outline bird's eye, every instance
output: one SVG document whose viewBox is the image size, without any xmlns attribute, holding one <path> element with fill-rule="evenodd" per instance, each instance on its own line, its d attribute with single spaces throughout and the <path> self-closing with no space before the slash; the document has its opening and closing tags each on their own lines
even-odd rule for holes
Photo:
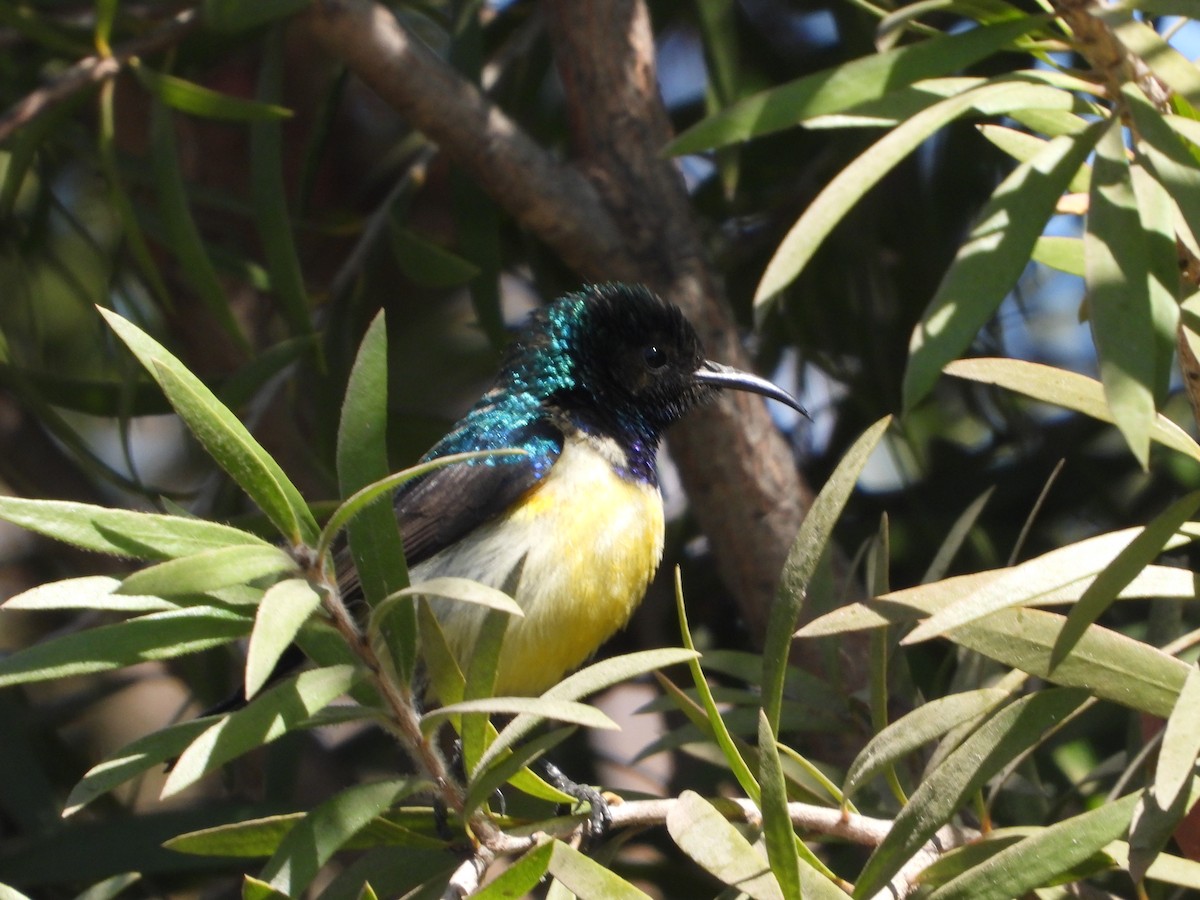
<svg viewBox="0 0 1200 900">
<path fill-rule="evenodd" d="M 654 371 L 660 370 L 666 366 L 667 362 L 667 354 L 657 346 L 651 345 L 643 349 L 643 358 L 648 368 Z"/>
</svg>

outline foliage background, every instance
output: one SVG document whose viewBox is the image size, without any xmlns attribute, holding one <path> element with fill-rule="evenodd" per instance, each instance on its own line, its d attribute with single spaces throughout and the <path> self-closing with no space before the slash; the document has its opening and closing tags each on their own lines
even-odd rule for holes
<svg viewBox="0 0 1200 900">
<path fill-rule="evenodd" d="M 379 59 L 368 3 L 17 3 L 0 0 L 0 106 L 0 285 L 0 467 L 12 494 L 191 513 L 256 528 L 252 506 L 188 439 L 157 387 L 121 349 L 93 307 L 108 306 L 154 335 L 233 408 L 311 501 L 337 497 L 336 435 L 351 364 L 376 310 L 387 312 L 389 453 L 396 469 L 414 461 L 485 387 L 508 328 L 534 304 L 590 279 L 642 280 L 687 309 L 715 358 L 773 372 L 815 412 L 813 424 L 768 419 L 754 401 L 710 412 L 670 438 L 684 484 L 667 480 L 673 515 L 662 579 L 612 651 L 678 645 L 669 571 L 680 564 L 693 635 L 703 650 L 761 650 L 779 570 L 806 509 L 857 437 L 885 414 L 902 412 L 845 509 L 832 551 L 803 580 L 806 619 L 867 595 L 1028 560 L 1087 537 L 1146 522 L 1198 485 L 1197 454 L 1150 448 L 1156 409 L 1195 430 L 1173 349 L 1194 286 L 1196 144 L 1186 144 L 1200 78 L 1136 28 L 1143 16 L 1121 8 L 1101 20 L 1074 4 L 872 4 L 714 0 L 680 3 L 398 3 L 385 15 L 420 41 Z M 0 692 L 0 879 L 34 896 L 68 896 L 107 877 L 137 870 L 142 894 L 229 890 L 262 863 L 160 850 L 167 837 L 215 824 L 299 809 L 398 768 L 396 747 L 379 733 L 294 732 L 172 802 L 159 802 L 153 776 L 64 824 L 64 795 L 91 765 L 145 731 L 188 716 L 228 693 L 238 656 L 222 648 L 95 677 L 58 680 Z M 779 739 L 817 762 L 837 781 L 883 723 L 934 698 L 995 684 L 1013 661 L 940 642 L 905 645 L 854 631 L 800 646 L 795 662 L 823 684 L 803 683 Z M 1064 822 L 1156 777 L 1152 761 L 1138 754 L 1154 729 L 1138 699 L 1099 707 L 1043 741 L 963 821 L 1032 827 Z M 1048 408 L 978 382 L 930 375 L 965 354 L 1033 359 L 1103 378 L 1111 424 L 1078 413 L 1054 384 Z M 70 575 L 128 572 L 127 563 L 4 531 L 5 595 Z M 1025 80 L 1007 105 L 965 106 L 889 168 L 870 152 L 938 98 L 1055 68 L 1092 82 Z M 965 22 L 1013 31 L 955 66 L 944 52 L 879 69 L 843 68 L 842 82 L 753 106 L 755 92 L 963 31 Z M 1057 134 L 1092 165 L 1093 184 L 996 191 L 1015 162 L 1045 148 L 978 129 L 980 118 L 1046 139 Z M 788 235 L 839 173 L 864 151 L 879 185 L 860 184 L 804 265 L 763 288 L 764 272 L 787 270 Z M 637 839 L 651 856 L 626 855 L 616 869 L 668 897 L 719 891 L 659 829 Z M 1193 595 L 1113 607 L 1102 623 L 1151 646 L 1190 647 Z M 685 729 L 661 790 L 714 795 L 734 785 L 729 764 Z M 111 615 L 0 611 L 0 651 L 111 621 Z M 1031 228 L 1026 246 L 984 253 L 977 269 L 953 265 L 986 203 L 1009 202 L 1008 234 Z M 912 343 L 940 299 L 951 304 L 965 337 L 935 360 Z M 1139 5 L 1187 51 L 1188 6 Z M 1136 123 L 1142 146 L 1130 171 L 1118 131 L 1104 144 L 1093 121 Z M 883 780 L 873 781 L 859 808 L 891 820 L 900 806 Z M 866 854 L 836 843 L 824 852 L 840 876 L 855 881 Z M 592 747 L 576 737 L 559 762 L 573 774 L 594 772 Z M 736 729 L 758 741 L 754 699 L 731 692 Z M 1093 884 L 1126 897 L 1134 885 L 1089 856 Z M 1057 202 L 1047 234 L 1078 239 L 1087 208 L 1093 242 L 1032 243 Z M 412 851 L 413 884 L 446 867 L 444 857 Z M 520 131 L 487 120 L 488 105 L 460 86 L 476 83 Z M 981 79 L 907 92 L 909 82 L 953 76 Z M 812 785 L 788 768 L 791 798 L 812 800 Z M 1097 575 L 1092 569 L 1047 566 L 1067 582 Z M 912 792 L 925 757 L 894 775 Z M 1166 540 L 1125 568 L 1131 581 Z M 1083 306 L 1084 276 L 1103 311 Z M 1147 893 L 1166 896 L 1177 887 L 1148 881 Z M 1183 540 L 1166 561 L 1191 560 Z M 931 391 L 912 387 L 922 366 Z"/>
</svg>

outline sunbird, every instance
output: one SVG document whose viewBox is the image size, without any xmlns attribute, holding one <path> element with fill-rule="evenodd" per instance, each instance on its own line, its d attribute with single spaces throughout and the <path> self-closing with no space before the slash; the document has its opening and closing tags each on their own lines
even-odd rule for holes
<svg viewBox="0 0 1200 900">
<path fill-rule="evenodd" d="M 641 286 L 614 283 L 588 286 L 539 309 L 512 342 L 494 384 L 471 409 L 423 458 L 428 461 L 457 452 L 522 448 L 526 455 L 497 456 L 448 465 L 406 484 L 395 496 L 394 505 L 413 582 L 451 575 L 510 590 L 525 616 L 509 620 L 495 681 L 496 695 L 539 695 L 592 656 L 605 641 L 626 624 L 643 597 L 661 559 L 664 540 L 664 515 L 655 460 L 663 430 L 722 389 L 745 390 L 775 399 L 808 416 L 794 397 L 765 379 L 705 359 L 699 338 L 680 310 Z M 430 601 L 452 652 L 465 672 L 488 610 L 478 605 L 436 598 Z M 344 553 L 338 575 L 348 597 L 358 588 L 352 564 Z"/>
</svg>

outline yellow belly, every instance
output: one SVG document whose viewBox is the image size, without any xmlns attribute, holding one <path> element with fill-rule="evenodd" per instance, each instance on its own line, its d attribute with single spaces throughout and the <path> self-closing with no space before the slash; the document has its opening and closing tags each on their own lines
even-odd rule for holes
<svg viewBox="0 0 1200 900">
<path fill-rule="evenodd" d="M 414 569 L 414 581 L 444 575 L 468 577 L 499 588 L 524 556 L 524 567 L 514 596 L 526 616 L 510 620 L 496 683 L 496 694 L 540 694 L 590 657 L 604 641 L 624 625 L 642 598 L 662 558 L 663 512 L 660 494 L 654 486 L 621 478 L 602 455 L 580 437 L 571 437 L 541 485 L 500 518 L 477 530 L 471 538 L 434 556 Z M 437 600 L 432 603 L 449 643 L 464 671 L 486 612 L 471 604 Z"/>
</svg>

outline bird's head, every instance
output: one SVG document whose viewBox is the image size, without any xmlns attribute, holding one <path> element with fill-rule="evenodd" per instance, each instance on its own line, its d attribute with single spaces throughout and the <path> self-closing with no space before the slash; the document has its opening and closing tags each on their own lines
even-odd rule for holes
<svg viewBox="0 0 1200 900">
<path fill-rule="evenodd" d="M 530 388 L 542 388 L 544 402 L 576 418 L 582 424 L 608 430 L 627 430 L 655 442 L 662 430 L 695 407 L 712 398 L 719 389 L 742 389 L 776 399 L 807 415 L 799 403 L 786 392 L 765 379 L 706 360 L 698 336 L 678 308 L 661 300 L 644 287 L 620 284 L 594 285 L 562 298 L 539 312 L 514 346 L 507 370 Z"/>
</svg>

